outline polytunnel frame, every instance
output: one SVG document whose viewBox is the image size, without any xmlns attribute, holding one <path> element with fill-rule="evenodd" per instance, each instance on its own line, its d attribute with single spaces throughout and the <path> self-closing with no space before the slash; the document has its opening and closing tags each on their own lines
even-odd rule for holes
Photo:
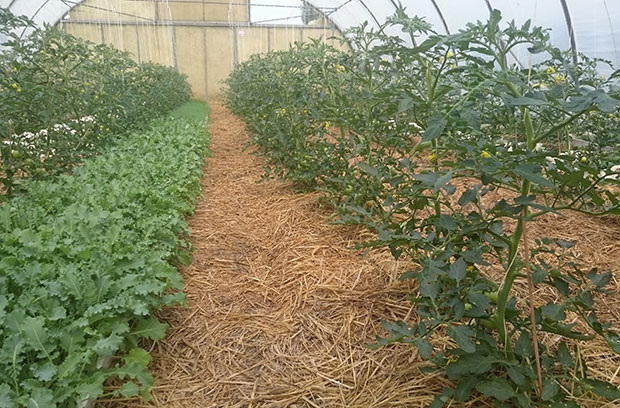
<svg viewBox="0 0 620 408">
<path fill-rule="evenodd" d="M 49 19 L 43 22 L 53 25 L 57 24 L 70 10 L 84 2 L 86 0 L 41 0 L 36 8 L 31 15 L 26 16 L 33 20 L 49 5 L 56 6 L 58 11 L 53 10 Z M 349 27 L 343 27 L 336 21 L 335 14 L 339 12 L 343 7 L 351 3 L 357 4 L 360 8 L 364 10 L 378 29 L 381 25 L 379 18 L 375 14 L 370 6 L 368 0 L 347 0 L 341 2 L 338 6 L 327 12 L 323 12 L 324 16 L 340 31 L 343 32 Z M 567 0 L 559 0 L 563 13 L 571 51 L 573 62 L 577 62 L 578 47 L 575 33 L 572 21 L 573 21 Z M 441 22 L 445 31 L 449 35 L 451 31 L 443 12 L 440 6 L 436 0 L 429 0 Z M 7 7 L 10 11 L 15 11 L 15 6 L 28 3 L 34 0 L 8 0 L 8 5 L 2 7 Z M 383 4 L 390 5 L 396 10 L 399 6 L 399 0 L 386 0 Z M 323 9 L 318 4 L 321 0 L 305 0 L 305 2 L 320 10 Z M 490 13 L 494 9 L 491 0 L 484 0 L 484 1 Z M 6 0 L 0 2 L 4 4 Z M 25 34 L 25 30 L 21 34 Z"/>
<path fill-rule="evenodd" d="M 576 38 L 569 7 L 566 0 L 559 0 L 563 13 L 570 44 L 570 49 L 573 61 L 576 65 L 578 57 L 578 51 Z M 330 15 L 337 12 L 346 5 L 354 1 L 366 10 L 379 29 L 381 25 L 378 19 L 370 7 L 366 4 L 365 0 L 347 0 L 329 12 L 325 14 L 342 33 L 344 30 L 334 19 L 330 18 Z M 451 31 L 445 18 L 442 10 L 436 0 L 429 0 L 436 12 L 447 34 L 450 35 Z M 494 8 L 490 0 L 484 0 L 485 3 L 490 14 Z M 385 2 L 391 4 L 395 11 L 398 9 L 399 5 L 397 5 L 396 0 L 388 0 Z M 314 0 L 306 0 L 306 2 L 318 8 L 318 1 Z M 519 61 L 515 56 L 515 60 L 519 63 Z"/>
<path fill-rule="evenodd" d="M 26 5 L 34 0 L 0 0 L 0 7 L 4 7 L 17 14 L 24 15 L 32 20 L 36 23 L 36 19 L 41 11 L 45 9 L 48 5 L 56 8 L 51 10 L 51 17 L 45 19 L 36 25 L 46 24 L 55 25 L 62 21 L 63 17 L 69 13 L 72 9 L 81 5 L 88 0 L 40 0 L 35 10 L 30 13 L 21 13 L 20 7 L 15 7 L 22 4 Z M 156 21 L 145 17 L 125 13 L 120 11 L 97 7 L 92 5 L 87 6 L 91 8 L 107 11 L 112 11 L 117 14 L 149 21 L 156 24 Z M 332 7 L 326 8 L 324 7 L 317 8 L 322 14 L 327 17 L 332 13 L 334 9 L 339 9 L 343 4 L 338 7 Z M 23 36 L 26 32 L 32 30 L 27 27 L 22 30 L 19 36 Z M 333 20 L 328 18 L 333 27 L 341 31 L 339 27 L 335 24 Z M 252 5 L 252 0 L 248 0 L 248 17 L 250 14 L 250 9 Z M 304 3 L 312 4 L 311 2 L 304 0 Z M 380 23 L 375 19 L 376 24 Z M 278 5 L 273 5 L 273 7 L 278 7 Z M 325 11 L 322 9 L 327 9 L 330 11 Z M 369 9 L 369 13 L 374 18 Z M 158 2 L 163 0 L 154 0 Z M 254 24 L 250 21 L 250 25 Z M 28 7 L 21 7 L 22 9 Z"/>
</svg>

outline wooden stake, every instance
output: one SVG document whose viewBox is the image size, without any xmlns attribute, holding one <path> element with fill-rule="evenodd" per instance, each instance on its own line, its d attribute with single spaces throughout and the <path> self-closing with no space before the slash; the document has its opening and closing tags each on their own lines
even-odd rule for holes
<svg viewBox="0 0 620 408">
<path fill-rule="evenodd" d="M 532 333 L 532 338 L 536 363 L 536 367 L 538 380 L 538 392 L 539 396 L 542 395 L 543 386 L 542 383 L 542 374 L 539 351 L 538 344 L 534 304 L 534 286 L 531 275 L 530 256 L 527 229 L 527 223 L 524 212 L 523 217 L 523 235 L 522 233 L 525 254 L 524 255 L 526 274 L 527 274 L 528 288 L 529 304 Z"/>
</svg>

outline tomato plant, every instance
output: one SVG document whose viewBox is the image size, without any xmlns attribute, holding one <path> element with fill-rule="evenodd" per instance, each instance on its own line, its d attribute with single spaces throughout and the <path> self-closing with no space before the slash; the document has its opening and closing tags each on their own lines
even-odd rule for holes
<svg viewBox="0 0 620 408">
<path fill-rule="evenodd" d="M 575 397 L 587 392 L 609 400 L 620 399 L 620 391 L 611 384 L 589 377 L 578 344 L 599 337 L 606 341 L 614 353 L 620 353 L 620 335 L 607 323 L 599 321 L 595 309 L 595 297 L 604 295 L 612 273 L 589 269 L 571 257 L 572 243 L 552 237 L 531 237 L 527 225 L 546 214 L 573 211 L 591 215 L 620 214 L 618 195 L 618 71 L 606 79 L 596 73 L 596 62 L 583 57 L 576 63 L 550 44 L 547 29 L 503 21 L 495 10 L 488 21 L 472 23 L 454 35 L 439 35 L 424 19 L 408 17 L 402 8 L 377 31 L 363 25 L 346 33 L 353 50 L 349 55 L 317 42 L 250 59 L 229 76 L 227 99 L 230 108 L 245 119 L 254 134 L 254 142 L 267 157 L 270 173 L 326 192 L 343 223 L 359 223 L 375 233 L 375 238 L 359 245 L 388 247 L 396 259 L 405 256 L 418 266 L 401 277 L 418 281 L 418 291 L 410 295 L 418 322 L 383 322 L 388 335 L 377 340 L 377 346 L 401 341 L 416 346 L 420 357 L 431 361 L 453 382 L 432 402 L 435 408 L 454 400 L 467 401 L 479 392 L 494 400 L 497 406 L 578 406 Z M 515 50 L 525 48 L 543 63 L 520 66 L 511 56 Z M 453 347 L 440 349 L 432 343 L 437 330 L 452 338 Z M 558 300 L 532 299 L 534 286 L 546 286 Z M 557 335 L 561 340 L 551 346 L 538 341 L 541 332 Z M 388 28 L 397 28 L 409 35 L 410 47 L 399 37 L 387 35 Z M 514 288 L 518 281 L 529 287 L 525 295 Z"/>
<path fill-rule="evenodd" d="M 56 28 L 37 29 L 31 34 L 23 38 L 18 34 L 27 27 L 34 28 L 33 22 L 16 16 L 6 9 L 0 8 L 0 38 L 5 38 L 0 55 L 0 118 L 0 177 L 6 196 L 10 196 L 23 176 L 41 176 L 63 172 L 95 153 L 127 131 L 145 125 L 150 119 L 169 111 L 189 98 L 191 91 L 185 77 L 173 69 L 153 64 L 135 64 L 128 53 L 116 50 L 106 45 L 97 45 L 72 36 Z"/>
</svg>

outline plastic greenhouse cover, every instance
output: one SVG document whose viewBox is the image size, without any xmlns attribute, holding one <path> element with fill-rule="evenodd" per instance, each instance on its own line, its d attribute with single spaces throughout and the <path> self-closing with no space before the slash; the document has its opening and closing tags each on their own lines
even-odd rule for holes
<svg viewBox="0 0 620 408">
<path fill-rule="evenodd" d="M 530 19 L 534 25 L 550 28 L 551 43 L 563 50 L 571 49 L 571 37 L 567 22 L 571 22 L 576 50 L 591 57 L 609 60 L 616 66 L 620 66 L 620 0 L 614 0 L 403 0 L 399 3 L 405 6 L 408 14 L 423 17 L 440 33 L 454 33 L 465 27 L 467 23 L 487 19 L 491 9 L 498 9 L 502 12 L 504 24 L 511 20 L 521 24 Z M 341 31 L 367 21 L 370 27 L 377 28 L 389 16 L 393 14 L 399 1 L 395 0 L 307 0 L 317 8 L 336 7 L 335 11 L 327 12 L 329 17 Z M 528 65 L 530 56 L 526 49 L 515 49 L 513 56 L 523 65 Z M 405 41 L 409 41 L 407 37 L 397 29 L 387 34 L 400 35 Z"/>
<path fill-rule="evenodd" d="M 620 0 L 401 0 L 409 15 L 418 15 L 433 24 L 435 30 L 441 33 L 453 33 L 464 27 L 467 23 L 488 18 L 490 9 L 498 9 L 502 11 L 504 22 L 514 19 L 519 24 L 531 19 L 533 24 L 552 29 L 550 33 L 552 43 L 562 49 L 569 49 L 571 45 L 571 37 L 567 22 L 571 23 L 576 50 L 592 57 L 609 60 L 616 66 L 620 66 Z M 344 30 L 367 21 L 370 27 L 378 27 L 393 13 L 400 0 L 306 0 L 317 8 L 326 9 L 326 14 L 340 30 Z M 39 25 L 57 23 L 72 7 L 82 2 L 81 0 L 0 0 L 0 7 L 9 7 L 14 13 L 29 16 Z M 528 65 L 530 56 L 525 49 L 516 49 L 512 57 L 523 65 Z M 393 28 L 389 34 L 400 35 L 406 40 L 405 34 Z M 271 0 L 261 0 L 262 4 Z"/>
<path fill-rule="evenodd" d="M 82 1 L 42 0 L 0 0 L 0 7 L 9 8 L 15 15 L 24 15 L 30 18 L 39 26 L 46 24 L 56 24 L 73 6 Z M 24 34 L 28 34 L 27 30 Z"/>
</svg>

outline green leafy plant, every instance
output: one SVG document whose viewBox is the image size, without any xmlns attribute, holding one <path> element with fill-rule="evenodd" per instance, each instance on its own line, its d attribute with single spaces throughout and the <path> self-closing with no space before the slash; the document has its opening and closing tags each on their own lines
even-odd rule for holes
<svg viewBox="0 0 620 408">
<path fill-rule="evenodd" d="M 172 68 L 151 64 L 136 64 L 128 54 L 104 45 L 97 45 L 72 36 L 56 28 L 35 29 L 33 23 L 26 18 L 14 16 L 8 9 L 0 8 L 0 38 L 5 38 L 0 55 L 0 153 L 0 181 L 3 185 L 4 198 L 9 197 L 18 186 L 20 179 L 29 176 L 41 177 L 66 171 L 128 131 L 145 125 L 151 119 L 167 112 L 186 101 L 192 93 L 185 77 Z M 28 36 L 21 36 L 24 29 L 34 29 Z"/>
<path fill-rule="evenodd" d="M 152 311 L 163 306 L 184 303 L 183 280 L 175 267 L 189 260 L 189 245 L 186 241 L 187 225 L 184 215 L 193 212 L 193 203 L 200 191 L 200 182 L 208 141 L 203 121 L 163 118 L 151 122 L 147 129 L 128 134 L 125 138 L 67 174 L 44 180 L 31 179 L 23 182 L 24 191 L 0 206 L 0 356 L 0 407 L 82 407 L 88 401 L 103 396 L 141 396 L 148 401 L 153 379 L 146 369 L 151 357 L 137 342 L 141 339 L 158 340 L 164 336 L 167 326 L 151 315 Z M 117 389 L 104 391 L 103 383 L 110 378 L 119 378 L 123 385 Z"/>
<path fill-rule="evenodd" d="M 584 394 L 610 400 L 620 399 L 620 392 L 614 385 L 590 377 L 579 345 L 599 337 L 608 343 L 613 353 L 620 353 L 620 337 L 610 324 L 598 321 L 594 299 L 605 294 L 612 273 L 585 268 L 570 257 L 572 243 L 550 237 L 531 237 L 527 225 L 544 216 L 574 211 L 592 216 L 620 214 L 618 191 L 620 167 L 614 136 L 619 102 L 617 73 L 601 79 L 593 61 L 583 58 L 575 65 L 565 53 L 550 45 L 547 31 L 527 23 L 502 22 L 500 12 L 494 11 L 488 21 L 472 23 L 454 35 L 438 35 L 424 19 L 408 17 L 403 7 L 377 31 L 361 25 L 347 33 L 353 51 L 349 55 L 319 43 L 300 44 L 288 51 L 251 58 L 228 78 L 227 106 L 246 120 L 258 147 L 267 156 L 269 173 L 324 191 L 333 204 L 341 222 L 361 224 L 376 234 L 374 239 L 359 245 L 388 247 L 395 258 L 406 257 L 418 266 L 401 277 L 418 281 L 418 291 L 410 295 L 418 323 L 383 322 L 388 335 L 378 339 L 377 346 L 401 341 L 416 346 L 421 358 L 429 360 L 453 382 L 432 402 L 435 408 L 454 400 L 467 401 L 480 392 L 500 406 L 575 406 Z M 521 67 L 511 54 L 526 49 L 541 63 Z M 433 344 L 436 332 L 451 337 L 454 346 L 441 349 Z M 535 286 L 553 295 L 543 302 L 532 297 Z M 541 332 L 559 337 L 554 346 L 540 342 Z M 581 139 L 586 131 L 591 141 L 578 148 L 572 139 Z M 400 28 L 408 41 L 385 33 Z"/>
</svg>

